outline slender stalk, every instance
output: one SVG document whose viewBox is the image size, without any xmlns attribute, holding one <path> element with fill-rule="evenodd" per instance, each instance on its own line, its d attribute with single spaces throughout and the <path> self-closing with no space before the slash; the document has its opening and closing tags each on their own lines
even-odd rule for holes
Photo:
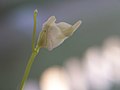
<svg viewBox="0 0 120 90">
<path fill-rule="evenodd" d="M 34 25 L 32 39 L 32 53 L 29 59 L 24 73 L 20 86 L 20 90 L 23 90 L 25 82 L 27 79 L 30 72 L 31 67 L 34 60 L 39 51 L 40 47 L 39 48 L 36 44 L 36 49 L 35 47 L 36 33 L 36 19 L 38 12 L 36 8 L 34 11 Z"/>
<path fill-rule="evenodd" d="M 37 9 L 35 10 L 34 11 L 34 24 L 32 37 L 32 51 L 34 51 L 35 46 L 36 34 L 36 20 L 37 22 L 36 18 L 38 13 Z"/>
<path fill-rule="evenodd" d="M 24 73 L 24 75 L 21 82 L 20 86 L 20 90 L 23 90 L 26 79 L 27 80 L 31 67 L 34 60 L 39 51 L 39 49 L 37 49 L 33 51 L 31 55 L 27 64 L 26 69 Z"/>
</svg>

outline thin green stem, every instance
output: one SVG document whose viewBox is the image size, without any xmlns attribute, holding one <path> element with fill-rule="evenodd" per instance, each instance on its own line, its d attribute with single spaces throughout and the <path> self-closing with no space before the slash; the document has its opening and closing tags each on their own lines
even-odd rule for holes
<svg viewBox="0 0 120 90">
<path fill-rule="evenodd" d="M 29 59 L 24 73 L 20 86 L 20 90 L 23 90 L 24 88 L 25 81 L 26 81 L 30 72 L 31 68 L 32 65 L 35 58 L 39 51 L 40 47 L 39 48 L 37 44 L 35 48 L 36 33 L 36 18 L 38 13 L 37 9 L 35 10 L 34 11 L 34 25 L 32 39 L 32 53 Z"/>
<path fill-rule="evenodd" d="M 38 12 L 37 10 L 38 9 L 34 10 L 34 25 L 32 38 L 32 51 L 34 51 L 35 46 L 36 34 L 36 21 L 38 20 L 36 20 Z"/>
<path fill-rule="evenodd" d="M 34 50 L 31 55 L 27 64 L 26 69 L 24 73 L 24 75 L 21 82 L 20 89 L 21 90 L 23 90 L 25 82 L 27 79 L 32 65 L 35 58 L 38 53 L 40 48 L 38 49 L 39 48 L 35 49 Z"/>
</svg>

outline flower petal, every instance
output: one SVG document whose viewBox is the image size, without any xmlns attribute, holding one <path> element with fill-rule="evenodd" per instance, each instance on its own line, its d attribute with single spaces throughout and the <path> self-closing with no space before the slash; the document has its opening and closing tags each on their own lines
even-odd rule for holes
<svg viewBox="0 0 120 90">
<path fill-rule="evenodd" d="M 64 35 L 64 36 L 68 37 L 72 35 L 74 31 L 76 31 L 79 26 L 80 26 L 81 22 L 82 21 L 77 21 L 79 22 L 76 22 L 73 26 L 69 24 L 65 23 L 62 23 L 58 24 L 58 25 L 63 33 Z"/>
<path fill-rule="evenodd" d="M 79 19 L 79 21 L 75 23 L 72 27 L 73 28 L 73 32 L 77 30 L 77 29 L 81 24 L 82 23 Z"/>
<path fill-rule="evenodd" d="M 52 25 L 50 24 L 55 23 L 56 19 L 55 16 L 51 16 L 44 24 L 45 25 Z"/>
<path fill-rule="evenodd" d="M 71 27 L 72 25 L 69 24 L 65 22 L 61 22 L 56 24 L 61 30 L 63 32 Z"/>
<path fill-rule="evenodd" d="M 51 50 L 56 47 L 60 45 L 64 40 L 65 37 L 61 31 L 57 26 L 58 25 L 55 24 L 51 25 L 51 26 L 47 32 L 48 33 L 47 36 L 48 36 L 47 39 L 47 46 L 46 47 L 50 50 Z M 64 37 L 62 38 L 59 37 Z"/>
</svg>

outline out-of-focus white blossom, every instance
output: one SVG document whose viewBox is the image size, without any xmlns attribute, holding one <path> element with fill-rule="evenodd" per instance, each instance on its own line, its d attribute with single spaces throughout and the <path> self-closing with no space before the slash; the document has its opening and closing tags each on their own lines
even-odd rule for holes
<svg viewBox="0 0 120 90">
<path fill-rule="evenodd" d="M 96 48 L 92 48 L 88 50 L 85 56 L 85 60 L 86 58 L 85 63 L 86 73 L 88 81 L 89 85 L 90 83 L 90 88 L 92 88 L 92 90 L 109 90 L 111 84 L 112 74 L 111 65 L 108 60 L 104 58 L 100 49 Z"/>
<path fill-rule="evenodd" d="M 80 62 L 80 60 L 76 58 L 72 58 L 70 59 L 66 62 L 64 66 L 67 74 L 69 78 L 69 82 L 70 84 L 71 90 L 88 90 L 88 85 L 86 79 L 85 70 L 84 70 L 82 62 Z"/>
<path fill-rule="evenodd" d="M 81 23 L 81 21 L 76 22 L 74 25 L 70 25 L 70 24 L 64 22 L 56 23 L 55 24 L 56 19 L 55 16 L 52 16 L 43 24 L 42 31 L 39 36 L 38 41 L 38 45 L 37 43 L 38 47 L 48 48 L 46 49 L 51 50 L 54 48 L 58 46 L 62 43 L 63 43 L 63 41 L 73 34 L 74 30 L 75 32 L 80 25 Z"/>
<path fill-rule="evenodd" d="M 112 69 L 113 79 L 115 83 L 120 83 L 120 39 L 117 37 L 112 38 L 114 37 L 107 39 L 105 43 L 104 44 L 103 50 L 104 58 L 108 60 L 109 60 L 109 61 L 111 64 Z"/>
<path fill-rule="evenodd" d="M 52 67 L 46 70 L 45 71 L 42 76 L 40 80 L 40 90 L 70 90 L 70 88 L 67 77 L 63 69 L 62 68 L 57 66 L 58 67 L 54 66 L 56 67 Z"/>
</svg>

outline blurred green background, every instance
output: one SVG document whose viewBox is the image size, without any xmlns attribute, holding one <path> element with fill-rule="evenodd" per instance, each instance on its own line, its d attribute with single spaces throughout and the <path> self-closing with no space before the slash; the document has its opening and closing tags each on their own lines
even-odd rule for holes
<svg viewBox="0 0 120 90">
<path fill-rule="evenodd" d="M 47 19 L 49 17 L 53 15 L 56 16 L 58 22 L 64 21 L 69 23 L 72 24 L 78 20 L 82 20 L 82 24 L 80 28 L 75 32 L 73 36 L 68 39 L 61 45 L 57 48 L 52 51 L 51 52 L 45 49 L 41 49 L 39 54 L 34 62 L 28 79 L 32 79 L 37 81 L 38 82 L 39 82 L 39 78 L 42 72 L 47 68 L 53 65 L 62 65 L 64 61 L 70 58 L 71 57 L 81 57 L 84 53 L 89 47 L 97 45 L 101 45 L 104 39 L 108 37 L 116 35 L 119 36 L 120 34 L 120 1 L 118 0 L 0 0 L 0 90 L 17 90 L 17 86 L 18 87 L 23 75 L 27 61 L 30 55 L 31 51 L 31 42 L 33 26 L 33 11 L 37 8 L 39 12 L 37 19 L 37 37 L 41 29 L 42 25 Z"/>
</svg>

